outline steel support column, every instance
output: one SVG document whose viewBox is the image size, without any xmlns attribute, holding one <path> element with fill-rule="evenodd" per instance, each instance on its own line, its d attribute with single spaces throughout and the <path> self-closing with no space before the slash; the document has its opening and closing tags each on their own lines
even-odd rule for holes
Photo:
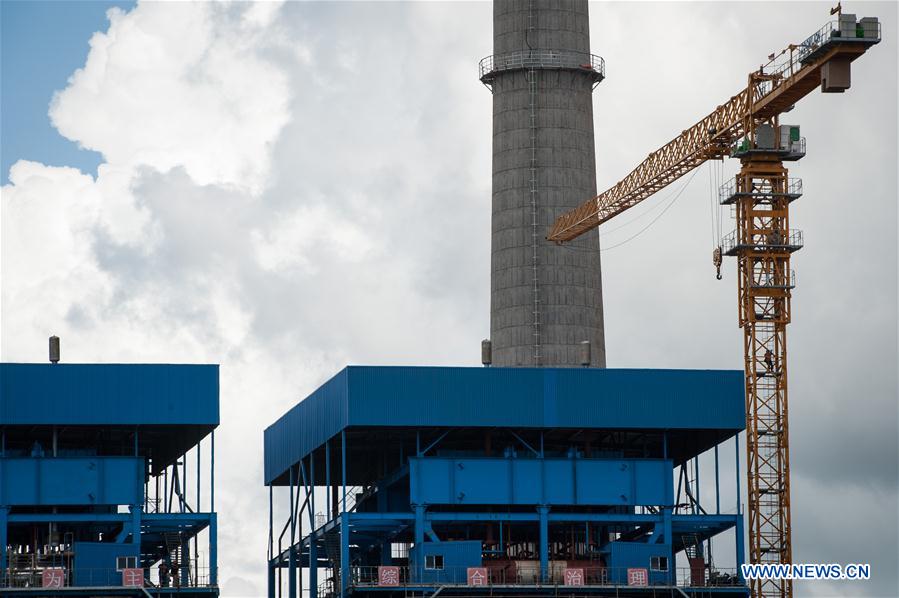
<svg viewBox="0 0 899 598">
<path fill-rule="evenodd" d="M 8 507 L 0 506 L 0 547 L 3 550 L 0 550 L 0 577 L 5 577 L 5 574 L 7 566 L 7 544 L 8 522 Z"/>
<path fill-rule="evenodd" d="M 736 563 L 737 574 L 741 582 L 745 582 L 743 575 L 741 566 L 745 563 L 744 530 L 744 525 L 742 516 L 736 519 L 735 533 Z"/>
<path fill-rule="evenodd" d="M 309 460 L 309 479 L 308 483 L 309 501 L 308 505 L 310 526 L 309 565 L 309 581 L 310 595 L 314 596 L 317 591 L 318 585 L 318 549 L 316 536 L 315 509 L 315 482 L 314 459 L 314 450 L 310 453 Z"/>
<path fill-rule="evenodd" d="M 215 513 L 215 430 L 213 429 L 210 436 L 211 453 L 210 458 L 210 512 Z"/>
<path fill-rule="evenodd" d="M 210 585 L 218 586 L 217 551 L 217 513 L 211 512 L 209 516 L 209 575 Z"/>
<path fill-rule="evenodd" d="M 672 517 L 672 510 L 669 506 L 662 509 L 663 519 L 663 528 L 664 540 L 668 547 L 668 556 L 669 564 L 667 576 L 667 583 L 673 586 L 676 582 L 674 574 L 675 569 L 674 564 L 673 538 Z"/>
<path fill-rule="evenodd" d="M 290 519 L 290 542 L 288 572 L 288 598 L 297 598 L 296 593 L 296 555 L 295 551 L 296 537 L 296 519 L 294 506 L 295 502 L 295 481 L 294 466 L 291 466 L 289 470 L 289 493 L 290 503 L 289 507 L 290 511 L 289 515 Z"/>
<path fill-rule="evenodd" d="M 342 486 L 342 507 L 341 512 L 346 512 L 346 495 L 347 479 L 346 438 L 346 434 L 345 430 L 341 430 L 341 466 L 342 478 L 341 482 Z"/>
<path fill-rule="evenodd" d="M 141 542 L 141 520 L 142 510 L 140 505 L 132 505 L 128 507 L 132 516 L 131 527 L 132 541 L 131 543 L 139 546 Z M 5 544 L 0 545 L 5 551 Z"/>
<path fill-rule="evenodd" d="M 273 531 L 273 486 L 269 484 L 269 539 L 268 562 L 267 574 L 268 588 L 268 598 L 275 598 L 275 570 L 271 563 L 274 558 Z"/>
<path fill-rule="evenodd" d="M 347 596 L 350 576 L 350 531 L 348 514 L 345 511 L 341 513 L 340 525 L 341 547 L 340 545 L 341 555 L 341 573 L 340 577 L 341 587 L 341 597 Z"/>
<path fill-rule="evenodd" d="M 719 465 L 718 445 L 715 445 L 714 450 L 715 483 L 716 510 L 716 514 L 720 514 L 720 488 Z"/>
<path fill-rule="evenodd" d="M 537 509 L 539 517 L 539 527 L 540 543 L 539 547 L 540 565 L 540 578 L 544 583 L 548 578 L 549 553 L 548 538 L 548 517 L 549 507 L 545 506 L 538 506 Z"/>
</svg>

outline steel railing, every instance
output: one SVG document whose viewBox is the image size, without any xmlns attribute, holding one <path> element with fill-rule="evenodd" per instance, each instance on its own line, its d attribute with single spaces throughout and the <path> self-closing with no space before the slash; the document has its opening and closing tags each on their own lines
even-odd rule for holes
<svg viewBox="0 0 899 598">
<path fill-rule="evenodd" d="M 352 586 L 361 587 L 395 586 L 400 587 L 440 585 L 445 586 L 521 586 L 544 587 L 573 587 L 579 585 L 591 586 L 620 587 L 639 585 L 643 582 L 648 586 L 677 586 L 682 587 L 741 586 L 736 569 L 705 569 L 701 576 L 689 568 L 677 568 L 672 571 L 652 571 L 647 567 L 642 569 L 643 575 L 637 574 L 637 579 L 633 578 L 635 567 L 614 568 L 598 566 L 570 567 L 579 570 L 578 576 L 566 578 L 566 565 L 551 563 L 545 580 L 541 579 L 539 563 L 516 563 L 507 561 L 492 564 L 487 560 L 483 566 L 487 576 L 473 578 L 469 567 L 448 567 L 440 569 L 412 568 L 406 566 L 396 567 L 394 571 L 382 571 L 376 566 L 356 566 L 351 568 L 350 582 Z"/>
<path fill-rule="evenodd" d="M 794 269 L 784 273 L 764 272 L 759 272 L 753 273 L 751 285 L 755 288 L 783 289 L 788 288 L 792 289 L 796 287 L 796 275 Z"/>
<path fill-rule="evenodd" d="M 735 197 L 752 195 L 763 196 L 767 195 L 774 196 L 793 196 L 797 197 L 803 194 L 802 178 L 791 177 L 786 180 L 786 189 L 777 193 L 769 189 L 758 189 L 754 191 L 742 191 L 738 189 L 738 177 L 735 177 L 719 187 L 719 203 L 724 204 L 730 203 Z"/>
<path fill-rule="evenodd" d="M 790 229 L 787 235 L 775 233 L 761 233 L 754 235 L 752 239 L 745 239 L 739 238 L 738 231 L 733 231 L 721 238 L 721 246 L 722 252 L 726 254 L 734 251 L 738 249 L 750 248 L 761 249 L 784 249 L 795 250 L 801 248 L 804 243 L 804 238 L 803 231 L 796 229 Z"/>
<path fill-rule="evenodd" d="M 879 21 L 874 24 L 873 30 L 866 28 L 864 24 L 857 22 L 849 36 L 844 36 L 838 21 L 834 20 L 827 23 L 800 44 L 796 54 L 796 62 L 802 62 L 827 43 L 833 41 L 845 41 L 850 40 L 877 41 L 881 40 L 881 27 Z"/>
<path fill-rule="evenodd" d="M 546 50 L 525 50 L 499 55 L 493 55 L 483 58 L 479 63 L 479 79 L 485 82 L 491 79 L 493 74 L 506 71 L 517 70 L 543 69 L 578 70 L 590 71 L 599 79 L 604 78 L 605 74 L 604 60 L 599 56 L 587 53 Z"/>
<path fill-rule="evenodd" d="M 784 159 L 795 158 L 800 158 L 806 156 L 806 137 L 801 137 L 795 141 L 791 141 L 786 147 L 781 146 L 778 141 L 778 146 L 774 148 L 756 148 L 751 146 L 749 139 L 745 137 L 730 147 L 730 157 L 740 157 L 749 152 L 757 151 L 768 152 L 777 152 L 785 155 Z"/>
<path fill-rule="evenodd" d="M 53 569 L 62 569 L 62 587 L 127 587 L 121 570 L 113 568 L 79 568 L 75 569 L 51 567 L 22 570 L 11 569 L 0 573 L 0 588 L 41 588 L 44 584 L 44 572 Z M 186 575 L 186 579 L 182 578 L 180 571 L 177 576 L 170 571 L 167 576 L 160 576 L 158 565 L 143 569 L 143 586 L 148 587 L 194 588 L 216 587 L 211 582 L 210 568 L 202 567 L 198 570 L 191 568 Z"/>
<path fill-rule="evenodd" d="M 879 22 L 867 24 L 856 22 L 851 31 L 846 31 L 847 35 L 843 35 L 838 21 L 834 20 L 828 22 L 793 49 L 778 56 L 762 67 L 762 71 L 765 75 L 774 76 L 774 80 L 764 80 L 756 83 L 759 95 L 763 97 L 775 89 L 779 84 L 781 80 L 791 77 L 803 68 L 805 62 L 813 59 L 832 42 L 847 42 L 878 43 L 881 38 L 881 26 Z"/>
<path fill-rule="evenodd" d="M 374 487 L 355 486 L 353 487 L 348 487 L 346 491 L 346 505 L 340 510 L 345 510 L 348 512 L 352 512 L 356 510 L 360 499 L 364 500 L 373 494 Z M 319 529 L 331 521 L 330 514 L 319 511 L 314 514 L 314 526 L 316 530 Z M 338 498 L 338 506 L 342 506 L 342 499 Z"/>
</svg>

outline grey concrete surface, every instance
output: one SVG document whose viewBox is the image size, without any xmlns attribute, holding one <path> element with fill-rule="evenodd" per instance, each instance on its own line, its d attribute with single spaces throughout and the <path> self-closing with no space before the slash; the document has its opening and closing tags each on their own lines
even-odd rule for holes
<svg viewBox="0 0 899 598">
<path fill-rule="evenodd" d="M 492 253 L 491 258 L 491 335 L 494 366 L 580 366 L 580 342 L 591 341 L 591 367 L 605 367 L 601 274 L 598 231 L 593 231 L 561 247 L 544 240 L 555 217 L 596 195 L 596 178 L 592 94 L 593 78 L 580 70 L 534 69 L 501 71 L 492 79 L 493 107 Z M 494 56 L 532 50 L 584 53 L 585 62 L 589 62 L 590 45 L 587 1 L 544 0 L 522 1 L 498 0 L 494 1 Z"/>
</svg>

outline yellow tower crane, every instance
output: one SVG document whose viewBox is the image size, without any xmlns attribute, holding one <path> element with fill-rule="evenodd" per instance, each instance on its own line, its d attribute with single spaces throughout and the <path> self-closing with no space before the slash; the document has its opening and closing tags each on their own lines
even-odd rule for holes
<svg viewBox="0 0 899 598">
<path fill-rule="evenodd" d="M 719 189 L 720 204 L 735 206 L 736 230 L 723 238 L 712 256 L 720 277 L 722 254 L 738 258 L 739 324 L 744 333 L 747 426 L 748 514 L 749 560 L 753 563 L 791 563 L 790 487 L 786 328 L 791 319 L 790 300 L 795 281 L 790 265 L 790 255 L 803 246 L 801 231 L 789 229 L 789 204 L 801 195 L 801 180 L 790 178 L 782 162 L 798 160 L 805 155 L 805 143 L 797 127 L 781 124 L 778 117 L 819 86 L 823 92 L 842 92 L 850 87 L 850 63 L 881 39 L 878 18 L 855 19 L 855 15 L 843 14 L 839 6 L 830 13 L 837 17 L 805 40 L 769 57 L 767 63 L 748 75 L 747 87 L 648 157 L 614 186 L 557 219 L 547 239 L 560 243 L 569 241 L 636 205 L 710 159 L 739 158 L 742 167 L 733 181 Z M 750 580 L 754 597 L 792 597 L 791 580 Z"/>
</svg>

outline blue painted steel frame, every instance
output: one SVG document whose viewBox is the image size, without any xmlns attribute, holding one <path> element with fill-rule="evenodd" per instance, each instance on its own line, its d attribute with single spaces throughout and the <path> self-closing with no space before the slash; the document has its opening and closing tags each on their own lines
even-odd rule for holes
<svg viewBox="0 0 899 598">
<path fill-rule="evenodd" d="M 468 523 L 489 522 L 536 522 L 539 527 L 539 552 L 541 581 L 548 582 L 549 558 L 548 540 L 550 523 L 577 523 L 634 524 L 660 526 L 670 562 L 674 562 L 673 540 L 675 532 L 705 538 L 709 538 L 734 527 L 737 568 L 744 562 L 742 514 L 673 514 L 670 506 L 663 507 L 658 513 L 600 513 L 554 512 L 546 505 L 537 505 L 534 512 L 503 512 L 487 511 L 465 512 L 431 512 L 425 505 L 413 504 L 411 512 L 346 512 L 345 502 L 341 506 L 339 516 L 317 529 L 310 515 L 310 533 L 295 541 L 295 529 L 291 531 L 292 542 L 287 551 L 290 580 L 288 592 L 289 598 L 297 598 L 298 592 L 294 582 L 299 568 L 310 567 L 310 587 L 317 588 L 315 571 L 322 562 L 317 558 L 316 547 L 330 533 L 339 530 L 341 562 L 340 589 L 342 597 L 349 593 L 351 531 L 357 534 L 371 532 L 382 534 L 385 529 L 398 528 L 404 521 L 413 523 L 415 545 L 424 545 L 426 536 L 433 535 L 432 522 Z M 283 565 L 284 555 L 270 552 L 269 573 L 269 596 L 275 597 L 274 570 Z M 303 485 L 309 501 L 314 501 L 314 490 L 304 478 Z M 295 510 L 293 488 L 291 484 L 291 525 L 295 524 Z M 709 588 L 709 592 L 720 590 L 725 593 L 734 592 L 735 588 Z M 342 478 L 345 479 L 346 463 L 342 458 L 341 466 Z M 342 455 L 346 454 L 345 435 L 342 439 Z M 669 570 L 669 584 L 674 585 L 673 571 Z M 345 501 L 347 487 L 344 482 L 341 489 Z M 718 478 L 718 461 L 715 460 L 715 474 Z M 434 587 L 423 584 L 421 588 L 434 590 Z M 738 437 L 734 436 L 734 442 L 738 447 Z"/>
<path fill-rule="evenodd" d="M 349 427 L 396 427 L 419 428 L 473 427 L 518 429 L 571 428 L 702 431 L 717 432 L 719 443 L 745 427 L 743 372 L 727 370 L 627 370 L 578 368 L 350 367 L 341 371 L 264 431 L 264 484 L 285 485 L 288 468 Z"/>
<path fill-rule="evenodd" d="M 744 562 L 742 514 L 720 514 L 719 462 L 715 458 L 715 515 L 673 513 L 673 481 L 657 512 L 555 512 L 550 504 L 535 504 L 532 511 L 437 511 L 425 500 L 411 501 L 410 511 L 387 511 L 385 501 L 378 501 L 378 511 L 347 511 L 347 430 L 362 427 L 418 427 L 439 428 L 480 426 L 505 429 L 543 463 L 544 434 L 541 430 L 539 449 L 517 435 L 515 428 L 553 428 L 655 430 L 661 437 L 662 462 L 669 463 L 669 438 L 702 429 L 717 435 L 718 442 L 734 437 L 744 426 L 742 372 L 663 372 L 596 370 L 425 368 L 346 368 L 265 431 L 266 484 L 280 485 L 279 477 L 286 474 L 290 492 L 291 545 L 285 550 L 273 550 L 273 492 L 270 486 L 269 596 L 280 595 L 280 583 L 276 583 L 275 570 L 289 569 L 288 597 L 297 598 L 296 570 L 310 567 L 310 591 L 317 590 L 316 568 L 329 565 L 317 551 L 329 534 L 340 534 L 340 595 L 347 596 L 351 589 L 351 536 L 371 542 L 397 529 L 410 528 L 415 545 L 438 540 L 433 525 L 497 522 L 531 522 L 537 524 L 541 579 L 548 580 L 550 527 L 557 524 L 599 524 L 656 529 L 657 541 L 673 562 L 675 537 L 689 534 L 704 540 L 734 527 L 737 563 Z M 313 519 L 315 495 L 314 454 L 324 447 L 325 483 L 330 489 L 331 439 L 340 435 L 340 500 L 335 517 L 320 526 Z M 425 447 L 417 431 L 415 458 L 401 456 L 401 462 L 456 463 L 451 459 L 427 456 L 451 431 L 446 429 Z M 387 488 L 416 468 L 402 465 L 376 484 Z M 304 534 L 296 524 L 295 516 L 309 505 L 310 532 Z M 578 397 L 585 396 L 603 407 L 586 407 Z M 484 399 L 498 393 L 499 398 L 490 407 Z M 327 490 L 326 510 L 331 514 L 331 490 Z M 745 588 L 721 588 L 721 592 L 745 592 Z M 300 508 L 299 482 L 307 499 Z M 410 495 L 416 497 L 414 477 L 410 479 Z M 517 405 L 514 410 L 504 403 L 506 396 Z M 571 461 L 587 463 L 592 459 L 575 458 Z M 491 480 L 482 479 L 471 483 L 490 484 Z M 641 484 L 646 480 L 634 478 L 631 484 Z M 491 370 L 496 379 L 482 376 Z M 280 469 L 294 457 L 293 465 Z M 679 396 L 689 388 L 690 397 Z M 522 386 L 509 382 L 526 380 Z M 669 387 L 681 384 L 676 393 Z"/>
<path fill-rule="evenodd" d="M 4 364 L 0 364 L 0 547 L 7 547 L 10 526 L 40 523 L 68 524 L 124 525 L 115 542 L 141 545 L 144 536 L 179 530 L 193 537 L 206 528 L 209 534 L 209 583 L 217 594 L 217 520 L 214 495 L 214 429 L 219 420 L 219 388 L 218 365 L 70 364 Z M 201 439 L 210 432 L 210 512 L 186 512 L 182 500 L 179 512 L 145 513 L 146 454 L 149 450 L 159 462 L 160 451 L 180 459 L 180 483 L 187 483 L 187 452 L 196 448 L 196 511 L 201 505 Z M 70 446 L 56 457 L 57 429 L 81 427 L 113 431 L 133 436 L 134 456 L 79 456 L 79 450 L 103 454 L 89 443 L 74 449 Z M 53 448 L 36 447 L 30 455 L 7 450 L 8 431 L 20 437 L 35 430 L 52 430 Z M 128 506 L 128 513 L 91 511 L 98 506 Z M 154 446 L 142 441 L 141 426 L 152 426 Z M 0 583 L 6 569 L 6 550 L 0 550 Z M 57 506 L 82 507 L 83 512 L 53 512 Z M 168 470 L 179 467 L 166 460 L 164 490 L 168 493 Z M 183 568 L 181 581 L 186 582 L 187 568 Z M 185 489 L 179 490 L 182 499 L 186 499 Z M 182 541 L 183 552 L 189 547 Z"/>
</svg>

